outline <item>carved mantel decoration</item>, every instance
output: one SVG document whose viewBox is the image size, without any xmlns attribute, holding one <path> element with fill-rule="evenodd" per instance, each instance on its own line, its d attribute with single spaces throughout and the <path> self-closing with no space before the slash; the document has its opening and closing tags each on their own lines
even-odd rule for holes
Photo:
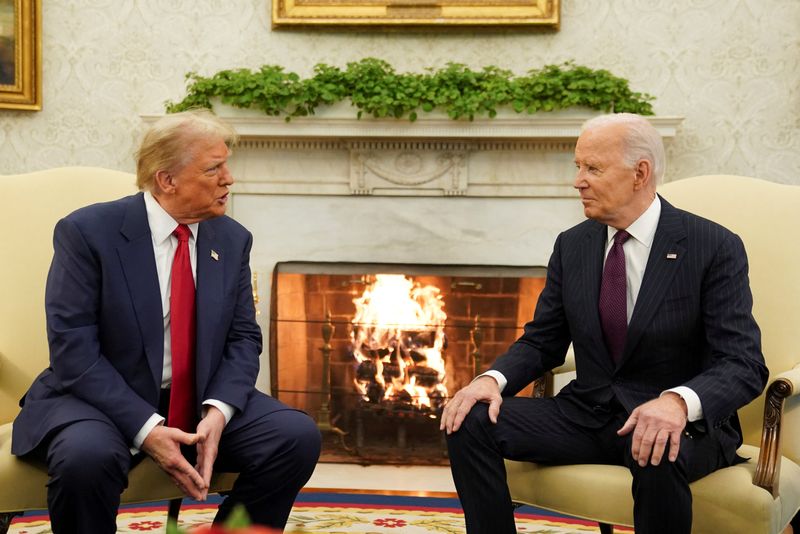
<svg viewBox="0 0 800 534">
<path fill-rule="evenodd" d="M 438 143 L 421 141 L 412 142 L 378 141 L 358 141 L 347 144 L 351 155 L 350 176 L 351 194 L 368 195 L 374 194 L 376 189 L 397 188 L 407 189 L 412 188 L 418 191 L 431 191 L 449 196 L 465 195 L 467 187 L 465 163 L 470 144 L 462 142 L 442 142 Z"/>
</svg>

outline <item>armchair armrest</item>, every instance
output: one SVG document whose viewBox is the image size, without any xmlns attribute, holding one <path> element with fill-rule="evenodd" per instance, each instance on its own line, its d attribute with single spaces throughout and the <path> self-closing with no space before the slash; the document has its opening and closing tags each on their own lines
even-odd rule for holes
<svg viewBox="0 0 800 534">
<path fill-rule="evenodd" d="M 571 344 L 568 350 L 564 363 L 560 366 L 555 368 L 552 370 L 553 374 L 560 374 L 575 371 L 576 369 L 575 357 Z"/>
<path fill-rule="evenodd" d="M 764 418 L 759 456 L 753 481 L 754 485 L 764 488 L 772 494 L 774 499 L 779 496 L 779 479 L 781 462 L 780 439 L 781 424 L 785 399 L 800 393 L 800 366 L 796 366 L 791 370 L 778 374 L 767 388 L 764 412 Z"/>
</svg>

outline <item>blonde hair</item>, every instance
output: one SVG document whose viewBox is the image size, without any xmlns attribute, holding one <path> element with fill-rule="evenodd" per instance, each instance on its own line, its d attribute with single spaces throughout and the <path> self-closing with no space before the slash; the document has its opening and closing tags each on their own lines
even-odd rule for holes
<svg viewBox="0 0 800 534">
<path fill-rule="evenodd" d="M 230 148 L 237 143 L 238 136 L 234 129 L 207 109 L 195 109 L 164 116 L 155 122 L 144 135 L 136 155 L 137 165 L 137 185 L 140 190 L 152 190 L 156 173 L 160 170 L 179 171 L 189 162 L 194 155 L 191 148 L 195 141 L 202 139 L 221 138 Z"/>
<path fill-rule="evenodd" d="M 627 164 L 633 166 L 642 159 L 649 161 L 653 169 L 654 183 L 661 183 L 666 169 L 666 156 L 661 135 L 649 121 L 640 115 L 629 113 L 617 113 L 594 117 L 583 124 L 581 132 L 606 125 L 625 125 L 624 148 L 624 157 Z"/>
</svg>

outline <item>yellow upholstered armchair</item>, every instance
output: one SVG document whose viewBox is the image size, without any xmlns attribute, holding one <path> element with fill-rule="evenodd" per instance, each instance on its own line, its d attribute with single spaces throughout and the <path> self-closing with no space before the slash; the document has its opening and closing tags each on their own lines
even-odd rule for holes
<svg viewBox="0 0 800 534">
<path fill-rule="evenodd" d="M 10 453 L 11 423 L 19 410 L 18 402 L 33 380 L 48 364 L 49 359 L 45 328 L 44 291 L 46 276 L 52 256 L 52 232 L 57 220 L 79 207 L 97 202 L 115 199 L 135 192 L 135 175 L 98 168 L 70 167 L 18 175 L 0 175 L 0 186 L 7 200 L 0 211 L 0 251 L 3 259 L 0 263 L 0 533 L 5 533 L 13 516 L 23 511 L 46 509 L 46 467 L 42 464 L 17 459 Z M 182 494 L 165 474 L 148 458 L 130 472 L 129 486 L 122 496 L 123 503 L 170 500 L 170 514 L 177 516 Z M 229 490 L 236 475 L 227 474 L 213 478 L 211 492 Z"/>
<path fill-rule="evenodd" d="M 739 176 L 715 175 L 690 178 L 663 185 L 658 191 L 672 204 L 720 223 L 742 237 L 749 257 L 751 286 L 754 296 L 754 315 L 762 330 L 763 351 L 770 371 L 770 380 L 766 393 L 739 411 L 745 441 L 739 453 L 751 459 L 745 463 L 717 471 L 691 485 L 694 509 L 693 534 L 776 534 L 785 529 L 800 508 L 800 413 L 798 403 L 800 388 L 800 350 L 797 335 L 800 324 L 800 248 L 797 233 L 800 228 L 800 188 Z M 507 461 L 508 481 L 513 500 L 600 522 L 602 532 L 612 533 L 613 525 L 632 526 L 631 476 L 625 467 L 597 465 L 544 466 L 531 463 Z M 567 365 L 555 372 L 572 371 L 575 365 Z"/>
</svg>

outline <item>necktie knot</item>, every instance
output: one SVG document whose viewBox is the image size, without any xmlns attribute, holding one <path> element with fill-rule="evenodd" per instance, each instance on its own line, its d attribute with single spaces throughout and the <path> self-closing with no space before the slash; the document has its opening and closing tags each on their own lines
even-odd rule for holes
<svg viewBox="0 0 800 534">
<path fill-rule="evenodd" d="M 177 238 L 179 242 L 188 242 L 189 238 L 191 235 L 191 231 L 186 224 L 179 224 L 177 228 L 172 232 Z"/>
<path fill-rule="evenodd" d="M 620 230 L 613 236 L 614 244 L 618 244 L 621 245 L 625 243 L 630 237 L 630 235 L 627 231 L 623 230 Z"/>
</svg>

